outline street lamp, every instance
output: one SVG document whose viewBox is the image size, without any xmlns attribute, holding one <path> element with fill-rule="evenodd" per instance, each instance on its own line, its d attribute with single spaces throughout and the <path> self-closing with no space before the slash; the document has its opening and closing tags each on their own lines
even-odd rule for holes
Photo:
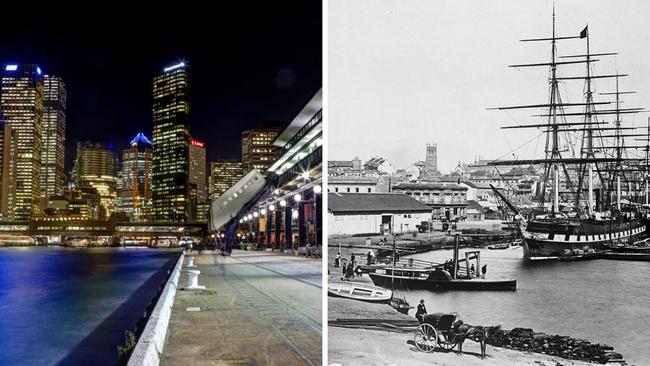
<svg viewBox="0 0 650 366">
<path fill-rule="evenodd" d="M 272 203 L 269 207 L 270 212 L 271 211 L 274 211 L 275 209 L 275 207 Z"/>
<path fill-rule="evenodd" d="M 259 214 L 257 213 L 259 212 L 254 212 L 253 215 L 253 217 L 257 218 Z"/>
<path fill-rule="evenodd" d="M 300 194 L 295 194 L 293 197 L 294 201 L 296 202 L 300 202 L 302 198 Z"/>
<path fill-rule="evenodd" d="M 322 189 L 320 185 L 317 185 L 313 187 L 313 191 L 317 194 L 321 193 L 322 191 Z"/>
<path fill-rule="evenodd" d="M 266 215 L 266 209 L 264 208 L 263 207 L 260 211 L 261 215 Z"/>
<path fill-rule="evenodd" d="M 280 202 L 280 206 L 285 207 L 287 203 L 286 202 L 285 200 L 281 200 Z"/>
</svg>

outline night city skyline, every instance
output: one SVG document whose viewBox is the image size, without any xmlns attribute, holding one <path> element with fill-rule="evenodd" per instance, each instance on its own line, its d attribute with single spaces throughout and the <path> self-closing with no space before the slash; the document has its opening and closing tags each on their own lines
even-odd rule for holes
<svg viewBox="0 0 650 366">
<path fill-rule="evenodd" d="M 0 64 L 36 63 L 45 73 L 62 77 L 67 90 L 65 173 L 69 173 L 75 156 L 75 146 L 78 141 L 113 143 L 118 154 L 139 131 L 152 138 L 152 80 L 164 67 L 183 61 L 189 65 L 190 81 L 190 130 L 193 137 L 206 143 L 208 161 L 225 158 L 241 158 L 241 134 L 244 130 L 261 127 L 283 127 L 293 118 L 320 87 L 322 76 L 321 8 L 319 3 L 302 4 L 286 9 L 270 8 L 249 14 L 245 9 L 231 9 L 209 22 L 179 21 L 172 27 L 150 27 L 126 20 L 118 27 L 108 27 L 100 21 L 83 27 L 85 32 L 80 32 L 69 21 L 54 29 L 39 22 L 13 25 L 14 30 L 0 40 Z"/>
</svg>

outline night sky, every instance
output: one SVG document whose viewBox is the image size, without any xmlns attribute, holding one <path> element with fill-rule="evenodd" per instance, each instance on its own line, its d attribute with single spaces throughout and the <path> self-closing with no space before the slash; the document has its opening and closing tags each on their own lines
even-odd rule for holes
<svg viewBox="0 0 650 366">
<path fill-rule="evenodd" d="M 28 18 L 4 17 L 0 42 L 0 63 L 38 63 L 45 73 L 62 76 L 67 87 L 66 174 L 71 169 L 76 142 L 84 140 L 114 143 L 120 152 L 139 131 L 151 139 L 152 121 L 152 79 L 165 66 L 184 60 L 190 64 L 191 100 L 190 129 L 194 138 L 206 142 L 208 162 L 218 158 L 241 158 L 241 132 L 249 128 L 286 125 L 322 85 L 322 14 L 320 1 L 298 1 L 294 3 L 282 2 L 242 3 L 241 8 L 226 8 L 216 1 L 211 8 L 187 10 L 180 2 L 155 16 L 151 14 L 124 14 L 109 10 L 99 12 L 103 17 L 85 17 L 48 14 L 49 18 L 35 16 Z"/>
</svg>

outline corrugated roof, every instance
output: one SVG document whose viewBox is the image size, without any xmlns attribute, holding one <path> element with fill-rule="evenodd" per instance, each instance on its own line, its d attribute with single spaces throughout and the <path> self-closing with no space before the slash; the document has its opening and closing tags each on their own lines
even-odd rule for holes
<svg viewBox="0 0 650 366">
<path fill-rule="evenodd" d="M 432 208 L 405 194 L 393 193 L 328 193 L 328 210 L 334 213 L 359 212 L 383 212 L 387 213 L 392 212 L 432 212 Z"/>
</svg>

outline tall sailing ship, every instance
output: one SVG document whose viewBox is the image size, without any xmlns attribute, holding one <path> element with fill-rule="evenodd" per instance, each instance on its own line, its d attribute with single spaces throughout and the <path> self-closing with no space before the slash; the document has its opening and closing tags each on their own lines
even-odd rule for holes
<svg viewBox="0 0 650 366">
<path fill-rule="evenodd" d="M 550 62 L 510 65 L 516 68 L 549 67 L 549 93 L 547 103 L 493 108 L 500 110 L 525 109 L 542 109 L 542 113 L 534 116 L 543 118 L 543 123 L 501 127 L 505 129 L 541 129 L 546 141 L 544 157 L 522 160 L 497 160 L 487 164 L 495 166 L 518 165 L 543 167 L 540 192 L 536 196 L 538 206 L 526 219 L 522 209 L 510 202 L 504 193 L 493 187 L 495 194 L 512 215 L 522 236 L 525 258 L 531 260 L 550 259 L 595 253 L 607 249 L 639 242 L 647 238 L 648 178 L 648 156 L 650 149 L 650 121 L 647 133 L 634 133 L 634 127 L 623 126 L 623 117 L 642 112 L 643 108 L 621 108 L 621 96 L 635 92 L 619 90 L 619 79 L 628 76 L 617 72 L 609 74 L 594 74 L 594 63 L 617 53 L 591 53 L 588 27 L 575 36 L 557 36 L 555 26 L 555 10 L 553 9 L 552 37 L 523 39 L 522 42 L 550 44 L 551 55 Z M 565 102 L 558 86 L 565 83 L 584 82 L 583 94 L 578 103 Z M 564 42 L 584 42 L 586 51 L 570 55 L 558 55 L 557 44 Z M 594 79 L 610 79 L 615 81 L 616 90 L 598 94 L 600 100 L 596 100 L 593 85 Z M 586 73 L 582 75 L 560 75 L 560 71 L 566 71 L 564 65 L 585 66 Z M 644 145 L 635 146 L 625 143 L 626 138 L 643 137 Z M 644 156 L 638 149 L 646 150 Z"/>
</svg>

